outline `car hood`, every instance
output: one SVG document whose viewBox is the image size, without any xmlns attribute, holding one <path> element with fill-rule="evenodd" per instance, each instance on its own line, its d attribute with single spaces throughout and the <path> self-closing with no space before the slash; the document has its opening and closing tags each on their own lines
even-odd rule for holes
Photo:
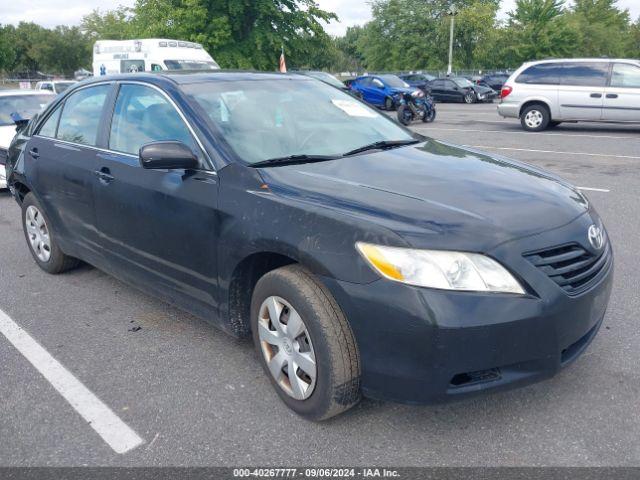
<svg viewBox="0 0 640 480">
<path fill-rule="evenodd" d="M 260 169 L 262 177 L 273 193 L 319 207 L 325 212 L 335 211 L 355 217 L 360 221 L 369 220 L 393 231 L 415 247 L 487 251 L 500 243 L 565 225 L 587 211 L 587 201 L 581 194 L 556 176 L 525 164 L 432 140 L 420 144 L 322 162 L 274 167 Z"/>
<path fill-rule="evenodd" d="M 8 149 L 11 142 L 16 133 L 16 126 L 14 124 L 6 126 L 0 126 L 0 149 Z"/>
<path fill-rule="evenodd" d="M 480 85 L 474 85 L 473 87 L 475 91 L 482 94 L 491 93 L 495 93 L 495 92 L 492 88 Z"/>
<path fill-rule="evenodd" d="M 405 88 L 399 87 L 390 87 L 389 89 L 390 93 L 412 93 L 417 89 L 414 87 Z"/>
</svg>

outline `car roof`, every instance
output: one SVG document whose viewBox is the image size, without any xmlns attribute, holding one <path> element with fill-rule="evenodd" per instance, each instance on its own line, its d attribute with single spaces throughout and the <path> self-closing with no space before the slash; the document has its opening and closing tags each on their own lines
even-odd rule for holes
<svg viewBox="0 0 640 480">
<path fill-rule="evenodd" d="M 591 58 L 586 57 L 584 58 L 571 58 L 545 59 L 526 62 L 528 64 L 551 63 L 566 63 L 589 62 L 626 62 L 639 63 L 640 61 L 636 59 L 622 58 L 605 58 L 601 57 Z"/>
<path fill-rule="evenodd" d="M 181 85 L 190 84 L 225 81 L 247 81 L 272 80 L 287 81 L 294 80 L 312 81 L 312 79 L 305 75 L 294 73 L 264 72 L 248 71 L 216 70 L 214 71 L 177 71 L 145 72 L 100 76 L 95 76 L 77 83 L 79 84 L 86 85 L 108 81 L 140 81 L 160 85 L 169 83 Z"/>
<path fill-rule="evenodd" d="M 48 93 L 45 91 L 40 90 L 18 89 L 12 89 L 4 90 L 0 89 L 0 97 L 9 96 L 32 95 L 55 95 L 52 93 Z"/>
</svg>

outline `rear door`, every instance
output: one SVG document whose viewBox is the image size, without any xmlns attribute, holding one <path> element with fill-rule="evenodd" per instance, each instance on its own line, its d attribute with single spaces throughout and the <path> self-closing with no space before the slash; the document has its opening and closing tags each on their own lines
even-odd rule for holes
<svg viewBox="0 0 640 480">
<path fill-rule="evenodd" d="M 570 120 L 587 120 L 596 121 L 602 118 L 605 91 L 609 70 L 609 62 L 567 62 L 563 64 L 558 92 L 561 119 Z"/>
<path fill-rule="evenodd" d="M 90 248 L 95 248 L 95 221 L 93 199 L 93 184 L 97 156 L 100 152 L 102 126 L 105 120 L 105 107 L 112 88 L 112 84 L 101 84 L 82 88 L 69 95 L 47 118 L 25 147 L 25 171 L 46 212 L 50 217 L 63 242 L 68 239 L 71 243 Z"/>
<path fill-rule="evenodd" d="M 603 119 L 610 121 L 625 121 L 640 122 L 640 66 L 629 63 L 621 63 L 617 62 L 612 65 L 610 85 L 605 90 L 605 95 L 603 109 Z"/>
<path fill-rule="evenodd" d="M 164 92 L 152 86 L 136 83 L 122 83 L 119 87 L 109 130 L 108 151 L 99 154 L 96 168 L 99 173 L 93 183 L 99 242 L 118 273 L 155 292 L 160 292 L 169 299 L 196 313 L 207 313 L 214 307 L 215 284 L 217 286 L 216 257 L 218 176 L 209 167 L 204 153 L 176 106 Z M 163 170 L 142 169 L 138 155 L 140 147 L 149 142 L 177 139 L 188 146 L 201 158 L 202 170 L 167 169 Z"/>
</svg>

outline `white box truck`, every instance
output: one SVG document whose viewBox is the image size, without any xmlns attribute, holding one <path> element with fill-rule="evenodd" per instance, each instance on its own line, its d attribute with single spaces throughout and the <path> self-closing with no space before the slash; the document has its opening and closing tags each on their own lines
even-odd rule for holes
<svg viewBox="0 0 640 480">
<path fill-rule="evenodd" d="M 103 40 L 95 42 L 93 50 L 93 70 L 94 76 L 147 71 L 177 70 L 215 70 L 221 68 L 200 44 L 185 41 L 168 39 L 134 39 L 121 41 L 111 40 Z"/>
</svg>

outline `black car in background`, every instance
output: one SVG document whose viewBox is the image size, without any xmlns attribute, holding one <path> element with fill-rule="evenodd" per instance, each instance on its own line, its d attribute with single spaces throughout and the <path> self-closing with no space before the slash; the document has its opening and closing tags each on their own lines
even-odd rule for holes
<svg viewBox="0 0 640 480">
<path fill-rule="evenodd" d="M 500 92 L 504 84 L 507 80 L 509 78 L 509 74 L 498 73 L 494 74 L 489 74 L 482 77 L 477 81 L 477 84 L 483 86 L 488 87 L 492 89 L 497 92 Z"/>
<path fill-rule="evenodd" d="M 259 363 L 283 402 L 301 416 L 317 421 L 331 417 L 355 405 L 362 396 L 413 403 L 431 403 L 514 387 L 549 378 L 577 358 L 596 335 L 603 319 L 612 287 L 613 254 L 603 223 L 592 205 L 581 192 L 553 174 L 513 160 L 423 137 L 336 88 L 300 75 L 247 72 L 162 73 L 96 77 L 70 87 L 14 138 L 8 152 L 7 180 L 19 206 L 26 245 L 38 267 L 51 274 L 76 268 L 81 260 L 204 319 L 237 337 L 252 335 Z M 211 375 L 217 375 L 225 356 L 211 355 Z M 266 403 L 275 396 L 264 393 Z"/>
<path fill-rule="evenodd" d="M 427 74 L 402 74 L 398 76 L 411 86 L 418 88 L 426 92 L 427 85 L 430 81 L 435 79 L 437 77 Z"/>
<path fill-rule="evenodd" d="M 480 102 L 491 102 L 498 96 L 497 92 L 490 88 L 474 84 L 468 79 L 461 77 L 451 77 L 449 78 L 443 78 L 435 79 L 429 82 L 426 87 L 428 93 L 432 96 L 434 100 L 442 102 L 461 102 L 469 104 Z"/>
</svg>

